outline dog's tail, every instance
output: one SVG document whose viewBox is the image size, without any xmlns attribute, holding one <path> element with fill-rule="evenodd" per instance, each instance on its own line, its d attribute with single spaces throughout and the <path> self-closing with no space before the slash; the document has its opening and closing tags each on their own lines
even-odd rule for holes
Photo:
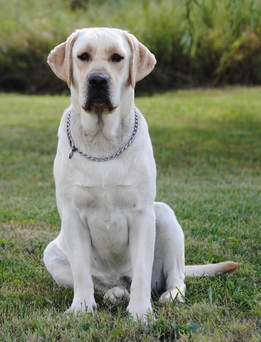
<svg viewBox="0 0 261 342">
<path fill-rule="evenodd" d="M 227 262 L 215 263 L 216 264 L 197 265 L 185 266 L 185 276 L 188 277 L 212 276 L 219 273 L 233 273 L 237 270 L 240 265 L 240 264 L 230 261 L 225 261 Z"/>
</svg>

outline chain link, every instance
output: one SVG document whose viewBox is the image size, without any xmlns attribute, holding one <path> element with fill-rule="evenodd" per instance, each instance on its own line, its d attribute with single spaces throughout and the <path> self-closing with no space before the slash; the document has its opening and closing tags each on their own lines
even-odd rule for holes
<svg viewBox="0 0 261 342">
<path fill-rule="evenodd" d="M 135 119 L 133 131 L 131 136 L 127 143 L 123 146 L 117 151 L 109 156 L 101 157 L 92 156 L 88 154 L 83 152 L 76 147 L 72 137 L 70 126 L 71 124 L 71 119 L 72 113 L 71 109 L 68 113 L 66 124 L 66 129 L 67 135 L 71 150 L 70 151 L 68 156 L 70 160 L 73 156 L 73 152 L 77 152 L 82 156 L 88 159 L 89 160 L 97 162 L 103 162 L 115 159 L 127 149 L 133 142 L 136 136 L 138 128 L 138 115 L 135 108 Z"/>
</svg>

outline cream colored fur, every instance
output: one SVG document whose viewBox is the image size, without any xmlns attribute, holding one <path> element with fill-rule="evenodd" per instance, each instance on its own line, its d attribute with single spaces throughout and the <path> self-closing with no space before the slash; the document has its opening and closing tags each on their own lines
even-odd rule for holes
<svg viewBox="0 0 261 342">
<path fill-rule="evenodd" d="M 147 124 L 141 113 L 137 109 L 139 122 L 138 132 L 134 143 L 116 159 L 105 162 L 92 162 L 75 152 L 72 159 L 68 158 L 70 148 L 66 134 L 66 118 L 68 111 L 72 111 L 71 131 L 76 144 L 82 151 L 97 156 L 109 155 L 125 144 L 132 132 L 134 121 L 134 88 L 136 83 L 152 71 L 156 62 L 154 55 L 132 35 L 122 30 L 105 28 L 90 28 L 76 31 L 66 41 L 55 48 L 48 57 L 48 63 L 56 75 L 67 83 L 71 91 L 71 105 L 65 111 L 60 123 L 58 146 L 54 164 L 54 171 L 57 205 L 61 219 L 61 230 L 57 238 L 48 245 L 44 253 L 44 261 L 48 270 L 58 284 L 74 288 L 74 297 L 68 312 L 92 312 L 96 307 L 94 288 L 104 291 L 106 299 L 114 301 L 125 296 L 129 299 L 128 310 L 134 319 L 146 320 L 147 314 L 152 313 L 151 300 L 151 288 L 156 288 L 162 292 L 161 302 L 169 301 L 176 297 L 182 302 L 185 298 L 185 272 L 192 276 L 211 275 L 218 272 L 231 271 L 238 266 L 233 263 L 224 263 L 220 266 L 214 265 L 184 267 L 184 235 L 172 209 L 164 203 L 155 202 L 156 188 L 156 168 Z M 105 108 L 88 112 L 83 108 L 88 95 L 87 80 L 91 72 L 103 72 L 110 78 L 110 98 L 115 109 L 110 113 Z M 125 58 L 120 63 L 113 63 L 110 56 L 116 52 Z M 88 61 L 81 61 L 78 56 L 87 51 L 92 58 Z"/>
</svg>

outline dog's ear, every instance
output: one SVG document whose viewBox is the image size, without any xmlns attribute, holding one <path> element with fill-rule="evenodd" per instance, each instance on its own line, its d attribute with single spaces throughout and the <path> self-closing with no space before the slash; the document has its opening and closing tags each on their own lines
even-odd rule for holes
<svg viewBox="0 0 261 342">
<path fill-rule="evenodd" d="M 78 36 L 78 32 L 76 31 L 69 36 L 66 41 L 56 46 L 50 53 L 47 58 L 47 62 L 51 68 L 55 75 L 64 81 L 67 82 L 68 87 L 70 88 L 72 79 L 72 48 L 75 41 Z"/>
<path fill-rule="evenodd" d="M 130 63 L 130 82 L 133 88 L 134 88 L 137 82 L 141 80 L 145 77 L 153 70 L 156 63 L 156 61 L 155 57 L 143 44 L 139 42 L 135 36 L 131 34 L 126 32 L 126 36 L 130 46 L 132 54 L 131 56 Z"/>
</svg>

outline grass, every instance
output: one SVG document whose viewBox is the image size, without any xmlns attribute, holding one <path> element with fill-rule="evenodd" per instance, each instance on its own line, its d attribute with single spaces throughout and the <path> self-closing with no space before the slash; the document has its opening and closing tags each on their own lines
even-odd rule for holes
<svg viewBox="0 0 261 342">
<path fill-rule="evenodd" d="M 175 302 L 165 306 L 159 306 L 157 294 L 152 299 L 157 320 L 149 326 L 141 326 L 132 322 L 125 313 L 127 302 L 114 305 L 103 302 L 101 294 L 97 294 L 98 312 L 93 316 L 88 314 L 77 317 L 62 315 L 72 300 L 72 291 L 59 288 L 53 281 L 43 265 L 42 254 L 48 242 L 56 236 L 59 230 L 59 217 L 56 209 L 52 167 L 57 141 L 56 133 L 62 111 L 69 104 L 69 98 L 62 96 L 29 96 L 0 94 L 0 116 L 1 124 L 0 157 L 1 172 L 0 185 L 0 250 L 0 341 L 160 341 L 174 340 L 185 341 L 260 341 L 260 265 L 261 181 L 260 177 L 261 157 L 261 88 L 231 88 L 210 90 L 180 91 L 140 98 L 135 101 L 148 120 L 158 169 L 158 188 L 157 199 L 165 201 L 173 207 L 185 233 L 186 239 L 186 259 L 188 264 L 214 262 L 230 259 L 243 264 L 235 275 L 220 275 L 213 278 L 187 279 L 186 303 L 182 305 Z"/>
</svg>

